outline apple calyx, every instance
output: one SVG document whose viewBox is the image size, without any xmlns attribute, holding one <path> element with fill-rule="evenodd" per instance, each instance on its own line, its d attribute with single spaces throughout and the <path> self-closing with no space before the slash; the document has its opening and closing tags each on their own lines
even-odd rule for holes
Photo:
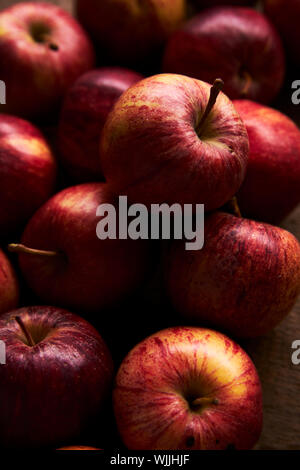
<svg viewBox="0 0 300 470">
<path fill-rule="evenodd" d="M 30 248 L 22 244 L 16 244 L 12 243 L 7 246 L 8 251 L 17 253 L 30 254 L 35 255 L 52 257 L 61 255 L 61 253 L 57 251 L 45 250 L 36 249 Z"/>
<path fill-rule="evenodd" d="M 216 102 L 218 96 L 220 92 L 223 88 L 224 87 L 224 83 L 222 79 L 218 78 L 216 78 L 210 90 L 210 94 L 209 99 L 204 112 L 199 123 L 196 128 L 196 131 L 198 135 L 200 135 L 205 122 L 212 109 Z"/>
<path fill-rule="evenodd" d="M 26 327 L 23 321 L 20 316 L 15 316 L 14 318 L 16 322 L 17 322 L 25 337 L 27 342 L 30 347 L 34 347 L 35 345 L 35 343 L 29 331 Z"/>
<path fill-rule="evenodd" d="M 201 397 L 192 401 L 191 406 L 192 408 L 196 408 L 205 406 L 210 405 L 217 405 L 219 404 L 219 400 L 217 398 L 211 397 Z"/>
</svg>

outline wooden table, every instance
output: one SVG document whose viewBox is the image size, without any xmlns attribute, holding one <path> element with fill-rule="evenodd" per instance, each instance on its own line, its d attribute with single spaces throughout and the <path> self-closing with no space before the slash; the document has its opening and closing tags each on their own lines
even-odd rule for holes
<svg viewBox="0 0 300 470">
<path fill-rule="evenodd" d="M 263 384 L 264 400 L 264 426 L 260 441 L 256 447 L 258 449 L 300 449 L 300 366 L 294 366 L 291 361 L 292 350 L 291 345 L 293 341 L 300 338 L 300 297 L 297 303 L 287 318 L 272 332 L 268 336 L 258 339 L 245 342 L 243 344 L 255 362 Z M 288 79 L 280 103 L 283 110 L 300 123 L 300 106 L 296 107 L 291 104 L 290 80 Z M 281 226 L 290 231 L 300 239 L 300 205 L 284 222 Z M 48 3 L 59 4 L 69 11 L 73 11 L 73 0 L 53 0 Z M 0 0 L 0 9 L 12 4 L 19 3 L 22 0 Z M 300 79 L 300 73 L 290 79 Z"/>
</svg>

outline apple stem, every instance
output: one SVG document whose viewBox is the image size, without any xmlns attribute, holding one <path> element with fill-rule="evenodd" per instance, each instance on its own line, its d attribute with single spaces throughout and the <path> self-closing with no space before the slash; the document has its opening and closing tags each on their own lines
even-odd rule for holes
<svg viewBox="0 0 300 470">
<path fill-rule="evenodd" d="M 56 251 L 46 250 L 35 249 L 24 246 L 26 245 L 20 244 L 15 244 L 13 243 L 8 245 L 8 251 L 18 253 L 30 254 L 35 255 L 46 256 L 51 257 L 60 255 L 60 253 Z"/>
<path fill-rule="evenodd" d="M 15 316 L 15 319 L 18 324 L 20 327 L 25 336 L 29 346 L 31 347 L 35 346 L 35 344 L 31 335 L 21 318 L 19 316 Z"/>
<path fill-rule="evenodd" d="M 217 398 L 209 397 L 202 397 L 194 400 L 191 404 L 192 407 L 196 407 L 214 404 L 212 405 L 217 405 L 219 404 L 219 400 Z"/>
<path fill-rule="evenodd" d="M 247 96 L 252 82 L 252 79 L 250 75 L 247 71 L 245 71 L 243 72 L 245 83 L 245 84 L 241 92 L 241 93 L 243 96 Z"/>
<path fill-rule="evenodd" d="M 228 207 L 231 213 L 235 216 L 239 218 L 243 217 L 242 216 L 238 203 L 237 198 L 235 195 L 228 203 Z"/>
<path fill-rule="evenodd" d="M 221 90 L 223 89 L 224 83 L 222 79 L 218 78 L 214 82 L 212 86 L 211 86 L 209 99 L 204 112 L 200 121 L 196 129 L 197 134 L 199 135 L 208 116 L 216 102 L 218 96 Z"/>
</svg>

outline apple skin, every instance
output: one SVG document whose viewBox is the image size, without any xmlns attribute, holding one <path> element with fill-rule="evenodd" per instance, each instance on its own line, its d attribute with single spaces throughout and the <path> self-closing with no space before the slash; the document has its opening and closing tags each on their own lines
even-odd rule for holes
<svg viewBox="0 0 300 470">
<path fill-rule="evenodd" d="M 233 6 L 242 6 L 253 5 L 253 4 L 255 0 L 193 0 L 193 3 L 199 6 L 199 7 L 206 8 L 211 7 L 228 5 Z"/>
<path fill-rule="evenodd" d="M 292 234 L 280 228 L 223 213 L 215 213 L 207 217 L 205 224 L 205 238 L 204 249 L 197 251 L 186 251 L 182 243 L 174 243 L 167 258 L 166 265 L 166 285 L 170 300 L 174 307 L 185 319 L 202 325 L 208 324 L 238 337 L 255 337 L 265 334 L 279 323 L 290 311 L 300 293 L 300 244 Z"/>
<path fill-rule="evenodd" d="M 76 0 L 76 14 L 79 21 L 89 33 L 100 49 L 106 52 L 109 58 L 123 64 L 131 64 L 144 59 L 162 46 L 170 34 L 179 27 L 185 18 L 185 0 L 135 0 L 131 1 L 125 0 L 100 0 Z"/>
<path fill-rule="evenodd" d="M 65 447 L 62 447 L 56 450 L 65 450 L 70 451 L 74 450 L 81 451 L 88 451 L 101 450 L 103 449 L 87 446 L 69 446 Z"/>
<path fill-rule="evenodd" d="M 299 52 L 300 48 L 299 22 L 300 12 L 300 0 L 289 0 L 288 2 L 285 0 L 264 0 L 264 12 L 270 19 L 278 31 L 285 45 L 287 54 L 292 61 L 299 66 L 300 66 Z"/>
<path fill-rule="evenodd" d="M 57 251 L 61 254 L 52 257 L 23 254 L 19 254 L 19 264 L 29 286 L 44 302 L 70 308 L 76 311 L 95 312 L 99 313 L 102 308 L 111 306 L 136 288 L 142 283 L 150 265 L 150 252 L 148 240 L 114 239 L 101 240 L 97 238 L 96 227 L 101 218 L 96 215 L 96 210 L 99 205 L 104 203 L 115 204 L 116 196 L 112 195 L 107 184 L 103 183 L 88 183 L 67 188 L 56 194 L 37 211 L 28 223 L 22 236 L 22 243 L 29 248 Z"/>
<path fill-rule="evenodd" d="M 300 201 L 300 132 L 295 123 L 286 116 L 278 111 L 247 100 L 236 100 L 234 104 L 246 127 L 248 134 L 250 146 L 249 163 L 245 179 L 238 193 L 238 201 L 242 214 L 247 217 L 277 224 L 295 208 Z"/>
<path fill-rule="evenodd" d="M 241 449 L 251 449 L 258 440 L 262 426 L 262 395 L 260 383 L 255 367 L 246 353 L 232 340 L 220 333 L 206 329 L 187 327 L 176 327 L 160 331 L 141 342 L 124 359 L 117 374 L 115 388 L 113 394 L 114 409 L 119 431 L 125 444 L 129 449 L 140 450 L 219 450 L 230 448 Z M 191 402 L 199 397 L 210 397 L 218 400 L 218 404 L 209 404 L 193 409 Z"/>
<path fill-rule="evenodd" d="M 18 281 L 14 270 L 12 265 L 7 257 L 0 248 L 0 314 L 4 313 L 10 310 L 14 309 L 18 306 L 19 294 L 19 290 Z"/>
<path fill-rule="evenodd" d="M 43 117 L 49 119 L 49 115 L 56 111 L 66 90 L 74 81 L 80 75 L 94 66 L 94 53 L 92 44 L 86 34 L 77 21 L 61 8 L 47 3 L 33 2 L 23 2 L 0 11 L 0 77 L 6 84 L 6 104 L 1 106 L 4 112 L 32 119 Z"/>
<path fill-rule="evenodd" d="M 215 7 L 206 10 L 198 14 L 172 35 L 169 40 L 165 51 L 163 68 L 165 72 L 179 73 L 209 82 L 213 81 L 217 77 L 221 77 L 225 83 L 224 92 L 232 99 L 245 98 L 264 103 L 268 103 L 276 97 L 283 83 L 285 72 L 285 60 L 281 41 L 277 33 L 269 21 L 265 16 L 251 8 Z"/>
<path fill-rule="evenodd" d="M 23 227 L 24 224 L 31 216 L 51 195 L 55 189 L 56 175 L 56 163 L 53 155 L 41 132 L 29 122 L 16 117 L 4 114 L 0 114 L 0 237 L 4 238 L 11 233 Z"/>
<path fill-rule="evenodd" d="M 6 343 L 6 364 L 0 367 L 0 396 L 1 400 L 0 427 L 1 444 L 7 447 L 23 448 L 54 445 L 78 435 L 101 411 L 110 390 L 113 372 L 113 365 L 110 353 L 98 332 L 85 320 L 65 310 L 46 306 L 34 306 L 12 311 L 0 317 L 0 338 Z M 18 315 L 31 334 L 36 343 L 33 347 L 29 346 L 25 336 L 15 319 Z"/>
<path fill-rule="evenodd" d="M 243 124 L 229 99 L 222 93 L 218 96 L 217 101 L 205 123 L 199 139 L 196 128 L 201 119 L 207 104 L 211 87 L 209 84 L 179 75 L 161 74 L 142 80 L 125 92 L 118 101 L 109 116 L 103 129 L 100 148 L 102 167 L 106 179 L 118 194 L 127 194 L 130 201 L 142 203 L 148 205 L 156 203 L 204 203 L 207 210 L 219 207 L 231 198 L 240 186 L 244 178 L 248 159 L 248 137 Z"/>
<path fill-rule="evenodd" d="M 117 100 L 126 89 L 143 78 L 140 74 L 127 69 L 116 67 L 107 67 L 89 71 L 83 75 L 71 86 L 66 95 L 60 117 L 59 130 L 59 149 L 62 162 L 70 176 L 77 182 L 95 181 L 103 179 L 100 163 L 99 152 L 99 144 L 100 134 L 109 113 Z"/>
</svg>

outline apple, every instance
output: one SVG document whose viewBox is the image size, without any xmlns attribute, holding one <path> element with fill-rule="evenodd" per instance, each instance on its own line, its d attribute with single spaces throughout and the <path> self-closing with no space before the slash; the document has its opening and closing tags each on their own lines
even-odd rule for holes
<svg viewBox="0 0 300 470">
<path fill-rule="evenodd" d="M 100 49 L 102 54 L 106 53 L 109 58 L 115 60 L 119 63 L 127 63 L 138 62 L 151 54 L 161 47 L 168 37 L 185 19 L 185 0 L 140 0 L 136 1 L 118 0 L 77 0 L 75 6 L 77 17 L 84 27 L 89 33 Z"/>
<path fill-rule="evenodd" d="M 273 23 L 280 34 L 286 48 L 286 51 L 290 59 L 296 64 L 300 66 L 299 52 L 300 50 L 299 21 L 300 13 L 300 0 L 264 0 L 264 11 Z"/>
<path fill-rule="evenodd" d="M 205 225 L 205 242 L 203 250 L 193 251 L 186 251 L 181 241 L 173 245 L 166 260 L 166 284 L 169 297 L 174 307 L 184 318 L 201 325 L 208 324 L 239 337 L 253 337 L 265 334 L 279 323 L 290 311 L 300 293 L 300 244 L 292 234 L 280 228 L 227 214 L 217 212 L 207 217 Z"/>
<path fill-rule="evenodd" d="M 246 127 L 249 136 L 250 148 L 249 163 L 245 179 L 238 194 L 238 201 L 243 215 L 252 218 L 274 223 L 278 223 L 294 209 L 300 201 L 300 132 L 296 124 L 283 114 L 278 111 L 247 100 L 236 100 L 234 104 Z"/>
<path fill-rule="evenodd" d="M 118 194 L 126 194 L 131 201 L 147 204 L 162 203 L 204 203 L 207 210 L 219 207 L 232 197 L 240 186 L 245 176 L 248 157 L 248 138 L 245 128 L 232 103 L 223 93 L 218 94 L 222 86 L 222 80 L 216 80 L 212 87 L 208 84 L 185 76 L 169 74 L 161 74 L 142 80 L 123 93 L 110 114 L 103 129 L 100 148 L 102 169 L 106 179 Z"/>
<path fill-rule="evenodd" d="M 1 444 L 7 447 L 15 447 L 20 448 L 56 445 L 77 435 L 99 415 L 110 390 L 113 371 L 111 355 L 99 333 L 87 322 L 80 317 L 62 309 L 45 306 L 34 306 L 21 308 L 0 316 L 0 339 L 6 343 L 6 365 L 1 365 L 0 382 L 0 432 Z"/>
<path fill-rule="evenodd" d="M 132 349 L 122 363 L 117 374 L 113 397 L 115 414 L 120 434 L 127 448 L 137 450 L 200 450 L 251 449 L 258 440 L 262 426 L 262 395 L 260 383 L 255 367 L 246 353 L 233 341 L 221 333 L 206 329 L 187 327 L 175 327 L 160 331 L 144 340 Z"/>
<path fill-rule="evenodd" d="M 103 307 L 108 307 L 127 295 L 141 284 L 149 268 L 150 262 L 150 252 L 148 240 L 116 239 L 108 238 L 104 240 L 98 239 L 96 233 L 97 224 L 101 218 L 95 215 L 99 204 L 115 204 L 116 197 L 111 192 L 107 184 L 103 183 L 87 183 L 67 188 L 56 194 L 41 207 L 29 221 L 22 236 L 22 243 L 9 245 L 10 250 L 19 253 L 19 264 L 30 288 L 45 302 L 55 305 L 71 308 L 76 311 L 93 312 L 99 313 Z"/>
<path fill-rule="evenodd" d="M 198 5 L 199 7 L 204 8 L 213 7 L 222 5 L 238 6 L 242 6 L 253 5 L 255 2 L 255 0 L 192 0 L 194 4 Z"/>
<path fill-rule="evenodd" d="M 143 78 L 140 74 L 127 69 L 116 67 L 107 67 L 89 71 L 76 80 L 67 92 L 60 117 L 59 130 L 59 149 L 62 162 L 70 176 L 78 182 L 93 181 L 103 179 L 100 163 L 99 152 L 99 146 L 100 134 L 109 113 L 120 95 L 132 85 Z"/>
<path fill-rule="evenodd" d="M 164 71 L 183 74 L 212 83 L 216 76 L 221 76 L 225 84 L 224 91 L 232 99 L 246 98 L 265 103 L 272 101 L 278 93 L 283 83 L 285 71 L 285 61 L 281 41 L 276 31 L 266 17 L 253 9 L 244 7 L 215 7 L 199 13 L 171 36 L 166 47 L 164 58 Z"/>
<path fill-rule="evenodd" d="M 56 111 L 67 89 L 74 81 L 80 75 L 94 66 L 94 53 L 92 44 L 84 31 L 75 19 L 62 9 L 52 4 L 36 2 L 22 2 L 0 11 L 0 76 L 6 85 L 6 104 L 1 105 L 2 110 L 7 113 L 33 119 L 41 117 L 49 119 L 49 115 Z"/>
<path fill-rule="evenodd" d="M 0 114 L 0 232 L 0 237 L 4 238 L 11 233 L 23 227 L 23 225 L 31 216 L 50 196 L 54 190 L 56 179 L 56 165 L 54 157 L 48 145 L 40 131 L 28 121 L 6 114 Z"/>
<path fill-rule="evenodd" d="M 74 450 L 79 451 L 88 450 L 86 451 L 103 450 L 98 448 L 87 446 L 82 446 L 76 445 L 78 446 L 72 446 L 62 447 L 56 450 L 63 450 L 72 451 Z"/>
<path fill-rule="evenodd" d="M 14 270 L 12 265 L 7 257 L 0 248 L 0 314 L 4 313 L 17 307 L 19 298 L 19 290 L 18 281 Z"/>
</svg>

